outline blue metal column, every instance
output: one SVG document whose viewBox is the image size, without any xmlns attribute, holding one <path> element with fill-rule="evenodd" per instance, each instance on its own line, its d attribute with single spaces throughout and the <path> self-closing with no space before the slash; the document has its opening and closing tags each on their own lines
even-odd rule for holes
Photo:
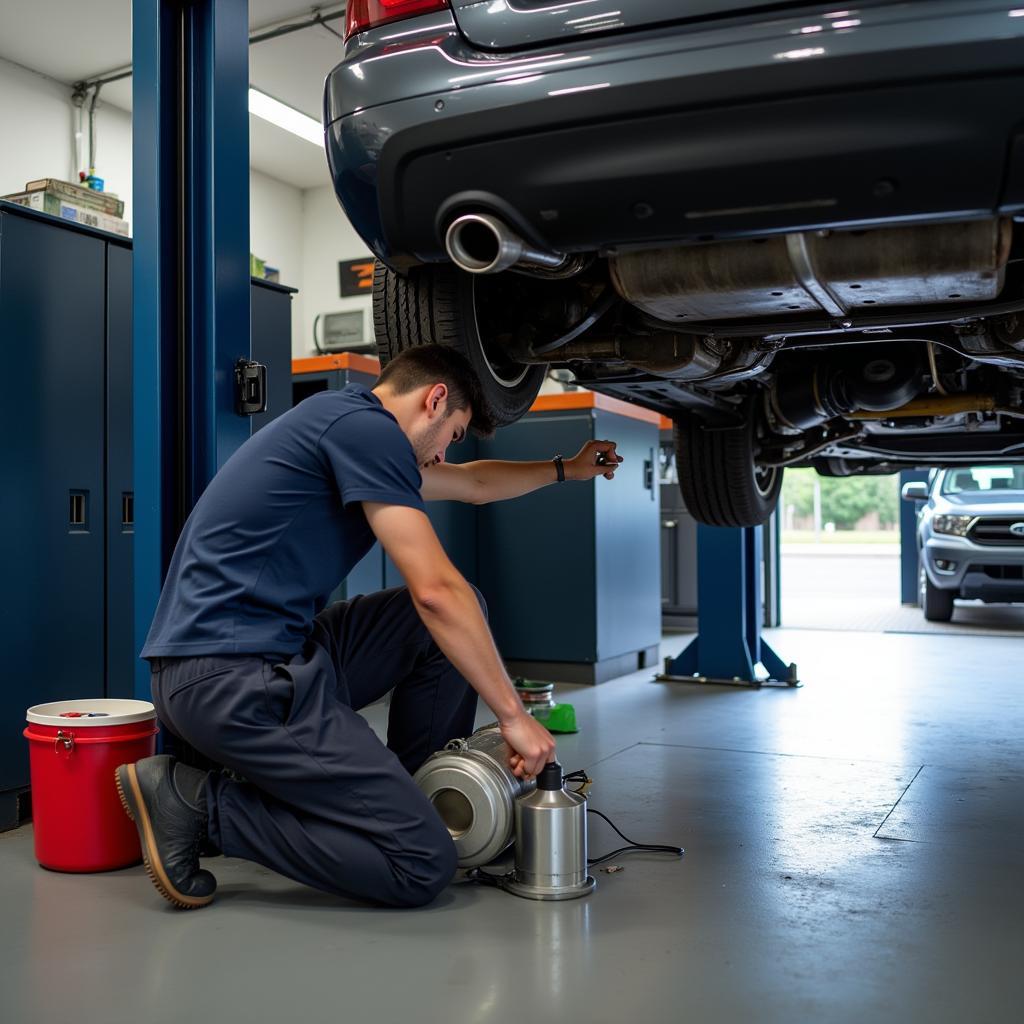
<svg viewBox="0 0 1024 1024">
<path fill-rule="evenodd" d="M 900 534 L 900 600 L 903 605 L 917 605 L 919 601 L 919 555 L 917 541 L 917 518 L 921 505 L 915 502 L 901 500 L 899 516 Z M 930 473 L 926 470 L 906 470 L 899 473 L 899 486 L 901 495 L 904 485 L 910 482 L 927 482 Z"/>
<path fill-rule="evenodd" d="M 782 683 L 789 686 L 799 686 L 795 663 L 787 665 L 761 637 L 762 607 L 762 537 L 760 528 L 716 528 L 700 524 L 697 533 L 699 635 L 676 657 L 666 659 L 665 672 L 659 679 L 758 687 L 766 683 Z M 767 674 L 756 671 L 761 665 Z"/>
<path fill-rule="evenodd" d="M 250 420 L 234 412 L 234 363 L 250 354 L 249 289 L 248 0 L 135 0 L 133 7 L 133 212 L 134 232 L 133 347 L 135 527 L 135 646 L 140 650 L 149 627 L 174 544 L 188 514 L 214 473 L 250 434 Z M 136 665 L 135 690 L 139 697 L 149 696 L 148 668 L 141 661 Z"/>
</svg>

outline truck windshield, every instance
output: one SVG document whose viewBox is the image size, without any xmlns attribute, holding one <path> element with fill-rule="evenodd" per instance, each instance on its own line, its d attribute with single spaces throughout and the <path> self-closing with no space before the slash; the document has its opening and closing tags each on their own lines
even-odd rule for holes
<svg viewBox="0 0 1024 1024">
<path fill-rule="evenodd" d="M 1024 491 L 1024 466 L 994 466 L 959 468 L 948 471 L 945 475 L 942 485 L 942 494 L 960 494 L 966 492 Z"/>
</svg>

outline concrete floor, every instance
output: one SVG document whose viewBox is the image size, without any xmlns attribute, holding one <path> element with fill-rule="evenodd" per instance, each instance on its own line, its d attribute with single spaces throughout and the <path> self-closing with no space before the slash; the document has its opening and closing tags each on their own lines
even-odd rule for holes
<svg viewBox="0 0 1024 1024">
<path fill-rule="evenodd" d="M 624 872 L 599 876 L 598 892 L 584 901 L 536 904 L 490 890 L 457 884 L 428 909 L 404 912 L 371 909 L 316 894 L 239 861 L 210 861 L 220 881 L 219 900 L 209 909 L 181 914 L 161 901 L 139 868 L 94 877 L 47 873 L 34 865 L 29 828 L 0 836 L 0 1020 L 7 1022 L 277 1022 L 575 1024 L 634 1022 L 999 1022 L 1019 1020 L 1024 988 L 1024 769 L 1021 758 L 1024 724 L 1020 641 L 995 637 L 894 636 L 785 630 L 770 635 L 777 652 L 799 664 L 805 688 L 752 691 L 653 683 L 644 672 L 595 688 L 562 688 L 576 707 L 583 731 L 558 745 L 566 768 L 588 767 L 596 781 L 591 800 L 635 839 L 679 843 L 688 849 L 683 862 L 647 855 L 622 858 Z M 596 821 L 590 831 L 593 854 L 609 849 L 614 838 Z M 675 653 L 686 638 L 673 637 L 664 653 Z"/>
</svg>

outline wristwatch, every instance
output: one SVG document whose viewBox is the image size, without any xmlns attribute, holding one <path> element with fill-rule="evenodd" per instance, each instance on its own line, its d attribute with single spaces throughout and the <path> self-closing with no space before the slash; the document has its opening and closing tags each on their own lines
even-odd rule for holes
<svg viewBox="0 0 1024 1024">
<path fill-rule="evenodd" d="M 557 482 L 561 483 L 565 481 L 565 474 L 563 462 L 563 458 L 560 454 L 553 457 L 553 461 L 555 465 L 557 477 Z"/>
</svg>

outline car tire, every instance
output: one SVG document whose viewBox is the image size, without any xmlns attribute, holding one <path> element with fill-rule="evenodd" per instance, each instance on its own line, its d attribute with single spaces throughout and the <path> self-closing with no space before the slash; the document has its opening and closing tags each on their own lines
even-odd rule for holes
<svg viewBox="0 0 1024 1024">
<path fill-rule="evenodd" d="M 926 621 L 947 622 L 951 620 L 954 608 L 955 591 L 942 589 L 934 586 L 928 577 L 923 565 L 920 569 L 919 586 L 919 601 Z"/>
<path fill-rule="evenodd" d="M 726 527 L 760 526 L 769 518 L 777 504 L 783 477 L 782 468 L 762 469 L 755 464 L 756 420 L 752 405 L 747 405 L 743 424 L 725 427 L 708 425 L 693 417 L 677 421 L 675 427 L 676 462 L 680 488 L 686 508 L 696 520 L 707 525 Z"/>
<path fill-rule="evenodd" d="M 406 274 L 399 274 L 378 261 L 375 268 L 373 296 L 374 326 L 378 350 L 382 366 L 408 348 L 435 343 L 451 346 L 465 355 L 477 373 L 495 423 L 499 426 L 510 424 L 522 417 L 532 405 L 544 380 L 547 366 L 538 364 L 528 365 L 511 361 L 499 350 L 490 351 L 478 328 L 475 276 L 448 265 L 426 266 L 412 269 Z"/>
</svg>

